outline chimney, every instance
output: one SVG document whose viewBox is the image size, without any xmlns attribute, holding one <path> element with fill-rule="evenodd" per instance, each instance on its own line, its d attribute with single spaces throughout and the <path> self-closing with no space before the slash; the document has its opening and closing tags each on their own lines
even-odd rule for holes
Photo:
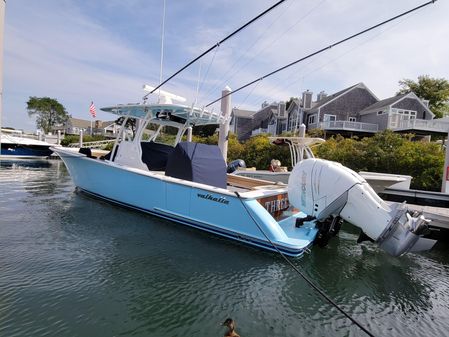
<svg viewBox="0 0 449 337">
<path fill-rule="evenodd" d="M 317 96 L 317 101 L 321 101 L 323 98 L 327 97 L 327 95 L 325 91 L 321 91 Z"/>
<path fill-rule="evenodd" d="M 307 90 L 302 93 L 302 100 L 304 109 L 310 109 L 312 106 L 312 97 L 313 93 L 311 91 Z"/>
<path fill-rule="evenodd" d="M 279 117 L 285 117 L 286 115 L 285 111 L 286 109 L 286 104 L 284 102 L 280 102 L 278 105 L 278 113 Z"/>
</svg>

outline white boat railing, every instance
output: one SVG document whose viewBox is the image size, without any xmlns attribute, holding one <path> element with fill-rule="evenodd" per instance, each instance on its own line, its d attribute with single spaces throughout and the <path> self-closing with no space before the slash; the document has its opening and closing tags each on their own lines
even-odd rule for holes
<svg viewBox="0 0 449 337">
<path fill-rule="evenodd" d="M 96 149 L 100 149 L 104 147 L 105 145 L 112 144 L 115 142 L 115 139 L 110 139 L 112 140 L 107 140 L 88 142 L 84 142 L 82 143 L 82 147 Z M 80 147 L 80 143 L 71 143 L 67 146 L 70 147 L 74 148 L 78 148 Z"/>
</svg>

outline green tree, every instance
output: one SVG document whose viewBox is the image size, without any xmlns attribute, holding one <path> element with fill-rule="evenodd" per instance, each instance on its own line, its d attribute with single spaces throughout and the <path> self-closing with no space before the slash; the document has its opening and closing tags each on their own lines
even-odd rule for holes
<svg viewBox="0 0 449 337">
<path fill-rule="evenodd" d="M 137 128 L 137 122 L 135 118 L 128 118 L 126 121 L 126 123 L 125 128 L 132 131 L 132 133 L 134 136 Z M 122 116 L 115 120 L 115 124 L 120 125 L 122 125 L 125 120 L 125 118 L 126 117 Z"/>
<path fill-rule="evenodd" d="M 28 99 L 27 105 L 28 115 L 31 117 L 35 115 L 36 117 L 36 125 L 38 129 L 42 129 L 46 133 L 51 132 L 54 126 L 61 124 L 67 121 L 70 116 L 67 112 L 64 106 L 54 99 L 47 97 L 38 98 L 33 96 Z"/>
<path fill-rule="evenodd" d="M 419 97 L 428 100 L 430 109 L 438 119 L 449 113 L 449 81 L 443 78 L 433 78 L 427 75 L 421 75 L 416 82 L 410 79 L 404 79 L 398 82 L 401 88 L 397 94 L 402 94 L 411 92 L 415 93 Z"/>
</svg>

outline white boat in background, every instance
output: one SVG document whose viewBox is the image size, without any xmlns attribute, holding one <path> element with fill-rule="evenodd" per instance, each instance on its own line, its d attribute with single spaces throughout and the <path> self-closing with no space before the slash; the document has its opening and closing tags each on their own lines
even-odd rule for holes
<svg viewBox="0 0 449 337">
<path fill-rule="evenodd" d="M 189 106 L 172 103 L 179 97 L 160 91 L 162 103 L 118 105 L 101 109 L 125 118 L 111 153 L 101 159 L 91 156 L 88 149 L 80 149 L 79 153 L 62 148 L 52 148 L 65 163 L 77 189 L 88 194 L 111 202 L 173 221 L 250 245 L 292 256 L 300 256 L 315 243 L 323 245 L 338 232 L 342 218 L 356 225 L 382 248 L 393 255 L 400 255 L 410 251 L 429 250 L 435 242 L 421 237 L 426 221 L 422 216 L 409 213 L 405 207 L 390 207 L 380 199 L 368 184 L 360 176 L 339 164 L 315 159 L 303 160 L 295 167 L 288 185 L 229 174 L 219 146 L 201 144 L 181 141 L 183 136 L 191 125 L 221 124 L 228 122 L 223 116 Z M 137 120 L 137 131 L 131 135 L 126 131 L 126 121 L 131 118 Z M 330 176 L 324 177 L 323 172 L 331 172 Z"/>
<path fill-rule="evenodd" d="M 280 146 L 285 145 L 289 147 L 291 158 L 292 167 L 302 160 L 309 158 L 315 158 L 311 148 L 326 141 L 320 138 L 307 137 L 303 136 L 298 137 L 269 137 L 270 143 Z M 392 174 L 361 171 L 357 173 L 366 180 L 376 193 L 380 193 L 387 188 L 409 189 L 412 177 L 407 175 Z M 287 169 L 279 164 L 271 165 L 273 170 L 259 170 L 243 168 L 238 168 L 233 173 L 237 175 L 267 180 L 275 182 L 281 182 L 287 184 L 289 179 L 290 173 Z"/>
<path fill-rule="evenodd" d="M 45 158 L 50 156 L 53 152 L 50 148 L 56 144 L 52 144 L 33 138 L 30 136 L 25 135 L 19 130 L 2 129 L 1 132 L 1 154 L 0 152 L 2 158 Z"/>
</svg>

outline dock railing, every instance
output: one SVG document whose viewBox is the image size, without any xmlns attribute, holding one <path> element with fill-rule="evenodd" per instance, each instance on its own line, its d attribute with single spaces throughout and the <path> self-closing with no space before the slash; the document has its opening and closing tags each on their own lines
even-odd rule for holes
<svg viewBox="0 0 449 337">
<path fill-rule="evenodd" d="M 353 131 L 372 132 L 374 133 L 378 131 L 378 125 L 376 124 L 358 122 L 346 121 L 324 121 L 319 124 L 321 129 L 328 130 L 344 130 Z"/>
</svg>

